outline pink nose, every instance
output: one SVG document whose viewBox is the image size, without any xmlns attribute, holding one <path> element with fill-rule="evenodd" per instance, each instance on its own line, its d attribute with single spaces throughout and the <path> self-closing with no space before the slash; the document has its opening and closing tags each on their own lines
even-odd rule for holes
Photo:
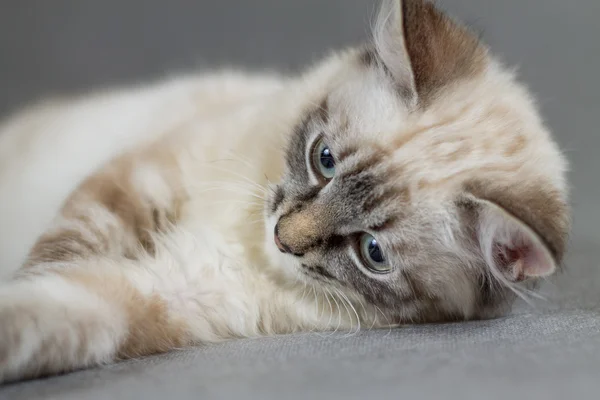
<svg viewBox="0 0 600 400">
<path fill-rule="evenodd" d="M 274 231 L 274 241 L 278 249 L 283 253 L 289 253 L 291 252 L 290 248 L 281 242 L 278 235 L 278 225 L 276 225 Z"/>
</svg>

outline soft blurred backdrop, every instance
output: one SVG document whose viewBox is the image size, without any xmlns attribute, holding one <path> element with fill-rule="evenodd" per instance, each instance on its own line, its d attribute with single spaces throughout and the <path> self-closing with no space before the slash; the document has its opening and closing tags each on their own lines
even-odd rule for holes
<svg viewBox="0 0 600 400">
<path fill-rule="evenodd" d="M 376 2 L 372 0 L 260 0 L 214 1 L 186 0 L 2 0 L 0 7 L 0 116 L 42 96 L 58 93 L 80 92 L 104 86 L 146 81 L 182 71 L 200 70 L 226 65 L 276 69 L 292 72 L 312 62 L 331 49 L 360 42 L 368 36 L 370 17 L 374 14 Z M 600 183 L 600 139 L 596 121 L 600 115 L 600 30 L 600 0 L 438 0 L 445 9 L 472 25 L 505 61 L 519 67 L 521 77 L 538 96 L 543 113 L 572 163 L 573 203 L 575 207 L 574 248 L 594 246 L 600 243 Z"/>
<path fill-rule="evenodd" d="M 0 388 L 0 400 L 61 398 L 80 399 L 128 399 L 136 397 L 180 399 L 215 398 L 304 398 L 326 393 L 328 399 L 358 399 L 387 397 L 469 399 L 537 399 L 597 398 L 600 366 L 600 209 L 600 135 L 597 121 L 600 117 L 600 0 L 437 0 L 445 9 L 472 25 L 502 60 L 519 67 L 520 75 L 538 97 L 543 114 L 571 162 L 575 229 L 566 269 L 556 284 L 547 285 L 553 295 L 540 314 L 528 307 L 505 319 L 458 324 L 410 327 L 387 332 L 367 332 L 350 337 L 305 335 L 236 342 L 214 347 L 210 346 L 51 379 Z M 332 49 L 357 43 L 368 38 L 369 21 L 376 7 L 373 0 L 0 0 L 0 116 L 41 97 L 62 93 L 77 93 L 107 86 L 150 81 L 175 73 L 216 68 L 221 65 L 297 71 Z"/>
</svg>

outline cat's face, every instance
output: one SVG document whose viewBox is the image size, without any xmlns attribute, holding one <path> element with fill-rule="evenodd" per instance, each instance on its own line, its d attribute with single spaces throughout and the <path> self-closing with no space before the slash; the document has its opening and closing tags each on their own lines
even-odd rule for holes
<svg viewBox="0 0 600 400">
<path fill-rule="evenodd" d="M 267 205 L 267 250 L 289 277 L 322 287 L 335 286 L 380 309 L 388 319 L 399 322 L 491 317 L 507 312 L 519 282 L 529 287 L 539 278 L 554 273 L 563 253 L 568 224 L 563 178 L 565 164 L 540 122 L 525 92 L 488 57 L 487 50 L 467 32 L 425 2 L 416 0 L 388 3 L 381 12 L 374 46 L 347 53 L 326 85 L 322 97 L 310 106 L 289 139 L 286 174 L 274 189 Z"/>
</svg>

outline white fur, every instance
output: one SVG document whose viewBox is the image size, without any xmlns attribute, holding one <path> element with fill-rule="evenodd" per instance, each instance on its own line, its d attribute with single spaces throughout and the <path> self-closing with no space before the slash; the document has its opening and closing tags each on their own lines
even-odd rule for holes
<svg viewBox="0 0 600 400">
<path fill-rule="evenodd" d="M 0 382 L 24 376 L 33 376 L 37 374 L 37 369 L 47 365 L 47 372 L 61 372 L 65 367 L 78 368 L 110 361 L 127 331 L 127 324 L 123 313 L 85 288 L 59 277 L 53 275 L 24 280 L 8 285 L 0 286 L 0 353 L 8 357 L 0 363 Z M 35 357 L 36 363 L 30 361 Z"/>
<path fill-rule="evenodd" d="M 150 85 L 105 92 L 71 100 L 58 100 L 42 103 L 7 119 L 0 127 L 0 239 L 0 277 L 17 269 L 37 237 L 47 229 L 62 203 L 80 182 L 116 155 L 170 133 L 193 119 L 216 115 L 253 99 L 257 95 L 270 92 L 281 84 L 276 77 L 248 76 L 232 72 L 224 72 L 220 74 L 178 78 Z"/>
</svg>

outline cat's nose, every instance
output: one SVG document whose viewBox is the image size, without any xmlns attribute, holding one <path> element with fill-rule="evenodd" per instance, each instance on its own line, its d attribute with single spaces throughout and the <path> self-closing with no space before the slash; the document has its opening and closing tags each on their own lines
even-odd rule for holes
<svg viewBox="0 0 600 400">
<path fill-rule="evenodd" d="M 293 254 L 293 253 L 290 247 L 286 245 L 286 244 L 282 242 L 279 236 L 279 223 L 277 223 L 274 229 L 274 241 L 278 249 L 283 253 L 289 254 Z M 303 254 L 294 254 L 294 255 L 298 256 L 300 256 Z"/>
<path fill-rule="evenodd" d="M 326 238 L 333 234 L 333 225 L 330 220 L 330 215 L 321 207 L 310 206 L 299 211 L 289 213 L 281 217 L 277 223 L 274 234 L 274 241 L 280 251 L 300 257 L 319 246 L 323 243 Z"/>
</svg>

